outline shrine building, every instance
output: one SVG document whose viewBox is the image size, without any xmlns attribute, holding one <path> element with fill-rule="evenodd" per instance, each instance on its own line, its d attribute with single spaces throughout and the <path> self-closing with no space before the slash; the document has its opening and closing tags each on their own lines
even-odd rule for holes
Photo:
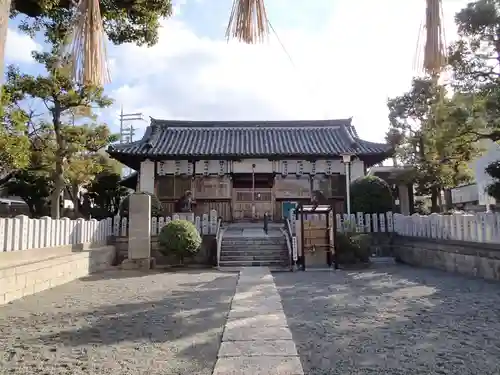
<svg viewBox="0 0 500 375">
<path fill-rule="evenodd" d="M 267 213 L 274 221 L 283 218 L 296 203 L 309 202 L 313 191 L 320 191 L 325 198 L 333 198 L 341 204 L 346 195 L 346 174 L 351 181 L 366 174 L 367 168 L 379 163 L 393 155 L 390 145 L 363 141 L 358 135 L 350 119 L 298 121 L 177 121 L 152 119 L 142 139 L 133 143 L 112 145 L 107 149 L 110 156 L 137 172 L 135 186 L 136 191 L 153 193 L 160 199 L 167 215 L 173 214 L 176 200 L 188 190 L 192 192 L 195 203 L 193 210 L 197 216 L 215 209 L 225 222 L 261 218 Z M 337 212 L 342 211 L 343 207 L 338 207 Z"/>
</svg>

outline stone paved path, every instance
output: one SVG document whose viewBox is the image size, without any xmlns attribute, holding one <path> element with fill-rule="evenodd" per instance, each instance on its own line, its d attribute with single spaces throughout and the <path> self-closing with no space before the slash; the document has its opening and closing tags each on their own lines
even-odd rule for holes
<svg viewBox="0 0 500 375">
<path fill-rule="evenodd" d="M 355 375 L 368 374 L 401 375 L 496 375 L 500 374 L 500 284 L 436 271 L 399 266 L 380 265 L 370 270 L 358 271 L 274 273 L 272 278 L 266 270 L 255 268 L 244 270 L 241 275 L 206 271 L 147 274 L 131 271 L 111 271 L 58 287 L 0 307 L 0 374 L 80 375 L 135 374 L 196 375 L 295 375 Z"/>
<path fill-rule="evenodd" d="M 309 375 L 368 375 L 372 374 L 389 375 L 500 375 L 500 283 L 464 277 L 435 270 L 383 265 L 370 270 L 360 271 L 275 273 L 274 277 L 305 373 Z"/>
<path fill-rule="evenodd" d="M 174 375 L 212 375 L 231 301 L 235 293 L 237 274 L 214 272 L 184 272 L 149 274 L 145 275 L 135 271 L 111 271 L 58 287 L 0 307 L 0 374 L 95 375 L 113 374 L 128 375 L 151 374 Z"/>
<path fill-rule="evenodd" d="M 281 301 L 272 277 L 267 267 L 254 267 L 241 270 L 235 295 L 232 302 L 220 349 L 218 355 L 218 359 L 213 375 L 303 375 L 303 371 L 282 307 Z"/>
</svg>

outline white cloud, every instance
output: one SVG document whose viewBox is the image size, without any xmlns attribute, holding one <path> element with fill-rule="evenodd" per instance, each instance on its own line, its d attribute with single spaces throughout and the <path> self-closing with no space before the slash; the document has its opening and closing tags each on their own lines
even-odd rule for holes
<svg viewBox="0 0 500 375">
<path fill-rule="evenodd" d="M 367 140 L 382 140 L 387 127 L 386 98 L 401 93 L 407 89 L 414 74 L 414 59 L 420 23 L 424 18 L 425 1 L 420 0 L 338 0 L 329 21 L 320 31 L 315 32 L 294 28 L 276 30 L 293 60 L 293 65 L 274 36 L 267 45 L 251 46 L 211 39 L 195 34 L 189 26 L 175 18 L 165 22 L 158 44 L 151 48 L 141 48 L 130 45 L 112 48 L 114 82 L 120 86 L 110 94 L 116 101 L 115 114 L 122 104 L 127 112 L 142 111 L 145 115 L 159 118 L 204 120 L 309 119 L 352 117 L 360 135 Z M 466 4 L 467 0 L 445 0 L 445 21 L 449 41 L 456 34 L 453 22 L 454 13 Z"/>
<path fill-rule="evenodd" d="M 29 63 L 33 62 L 31 54 L 32 51 L 41 49 L 41 46 L 32 39 L 27 35 L 20 32 L 16 30 L 8 29 L 8 33 L 5 54 L 6 61 L 9 63 Z"/>
</svg>

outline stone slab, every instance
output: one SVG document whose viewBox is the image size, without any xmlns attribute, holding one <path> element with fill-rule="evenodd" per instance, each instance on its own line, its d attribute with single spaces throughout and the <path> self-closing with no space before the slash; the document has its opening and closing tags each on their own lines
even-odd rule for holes
<svg viewBox="0 0 500 375">
<path fill-rule="evenodd" d="M 255 340 L 253 341 L 230 341 L 222 342 L 219 350 L 218 357 L 237 357 L 244 356 L 242 357 L 265 356 L 297 356 L 297 352 L 295 344 L 292 340 Z"/>
<path fill-rule="evenodd" d="M 263 288 L 247 287 L 238 287 L 236 291 L 235 292 L 235 297 L 242 299 L 246 297 L 244 296 L 255 295 L 259 295 L 263 296 L 268 295 L 272 295 L 279 296 L 278 292 L 275 288 L 274 286 L 270 287 L 271 286 Z"/>
<path fill-rule="evenodd" d="M 298 357 L 286 357 L 261 356 L 257 357 L 226 357 L 218 359 L 214 370 L 213 375 L 296 375 L 304 375 L 301 363 Z"/>
<path fill-rule="evenodd" d="M 274 282 L 272 276 L 268 275 L 270 276 L 254 277 L 250 277 L 240 278 L 238 282 L 238 286 L 239 288 L 243 286 L 247 287 L 252 286 L 274 286 Z"/>
<path fill-rule="evenodd" d="M 129 227 L 128 250 L 128 259 L 132 260 L 141 259 L 149 259 L 151 256 L 151 197 L 146 194 L 135 193 L 129 196 Z"/>
<path fill-rule="evenodd" d="M 223 341 L 232 341 L 255 340 L 292 340 L 292 335 L 290 330 L 288 327 L 278 326 L 270 326 L 266 327 L 258 326 L 254 326 L 252 327 L 241 327 L 225 328 L 223 336 Z"/>
<path fill-rule="evenodd" d="M 234 318 L 228 319 L 226 325 L 226 329 L 241 327 L 270 327 L 275 326 L 280 327 L 288 327 L 287 321 L 283 313 L 276 314 L 259 315 L 251 317 L 241 318 Z"/>
<path fill-rule="evenodd" d="M 251 293 L 236 293 L 233 298 L 233 302 L 241 302 L 254 301 L 256 302 L 264 300 L 269 300 L 277 302 L 281 302 L 281 298 L 276 292 L 272 291 L 254 291 Z"/>
<path fill-rule="evenodd" d="M 228 318 L 238 318 L 253 317 L 261 315 L 276 314 L 282 312 L 282 307 L 277 305 L 269 306 L 262 305 L 260 306 L 256 306 L 250 309 L 245 306 L 236 306 L 230 310 Z"/>
<path fill-rule="evenodd" d="M 281 301 L 281 299 L 277 293 L 276 289 L 267 289 L 265 290 L 252 290 L 248 291 L 244 290 L 239 291 L 237 290 L 233 299 L 233 302 L 238 301 L 247 300 L 257 298 L 272 298 L 277 299 Z"/>
<path fill-rule="evenodd" d="M 282 304 L 280 299 L 268 298 L 269 299 L 262 298 L 255 299 L 244 301 L 237 301 L 232 303 L 231 308 L 235 310 L 235 311 L 245 309 L 267 308 L 276 310 L 277 311 L 282 310 Z"/>
</svg>

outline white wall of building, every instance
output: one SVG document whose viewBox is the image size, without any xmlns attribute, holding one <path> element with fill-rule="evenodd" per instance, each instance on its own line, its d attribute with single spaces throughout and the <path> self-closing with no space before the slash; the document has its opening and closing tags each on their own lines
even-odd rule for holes
<svg viewBox="0 0 500 375">
<path fill-rule="evenodd" d="M 469 163 L 469 167 L 472 171 L 475 182 L 474 184 L 458 187 L 452 190 L 452 201 L 454 204 L 478 201 L 480 205 L 485 205 L 494 204 L 496 201 L 485 192 L 487 186 L 493 182 L 490 176 L 486 172 L 485 170 L 488 165 L 495 161 L 500 160 L 500 145 L 489 140 L 484 140 L 480 142 L 480 147 L 485 150 L 481 156 Z"/>
</svg>

